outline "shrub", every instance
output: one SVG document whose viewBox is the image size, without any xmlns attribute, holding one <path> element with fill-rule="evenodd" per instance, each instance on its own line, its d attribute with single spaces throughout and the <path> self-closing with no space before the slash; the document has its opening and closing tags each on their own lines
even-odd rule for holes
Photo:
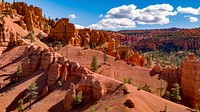
<svg viewBox="0 0 200 112">
<path fill-rule="evenodd" d="M 81 104 L 82 100 L 82 91 L 79 91 L 77 95 L 73 97 L 73 107 L 76 107 Z"/>
<path fill-rule="evenodd" d="M 32 101 L 33 100 L 37 97 L 38 92 L 36 91 L 38 88 L 38 87 L 34 81 L 33 81 L 29 87 L 28 86 L 28 91 L 29 101 L 30 105 L 29 105 L 31 109 Z"/>
<path fill-rule="evenodd" d="M 145 84 L 146 85 L 141 88 L 141 89 L 148 92 L 152 93 L 152 90 L 151 90 L 149 85 Z"/>
<path fill-rule="evenodd" d="M 181 100 L 180 92 L 180 88 L 181 88 L 178 83 L 176 83 L 172 86 L 175 86 L 171 89 L 172 91 L 172 92 L 171 96 L 175 102 L 177 102 Z"/>
<path fill-rule="evenodd" d="M 199 112 L 199 106 L 196 102 L 194 109 L 194 112 Z"/>
<path fill-rule="evenodd" d="M 31 41 L 31 43 L 35 42 L 35 40 L 34 36 L 32 32 L 29 32 L 28 37 Z"/>
<path fill-rule="evenodd" d="M 23 112 L 24 109 L 23 104 L 23 99 L 20 99 L 18 102 L 18 108 L 17 106 L 18 112 Z"/>
<path fill-rule="evenodd" d="M 107 60 L 108 56 L 107 58 L 107 52 L 105 51 L 103 56 L 104 64 L 106 64 Z"/>
<path fill-rule="evenodd" d="M 170 100 L 171 99 L 171 95 L 169 91 L 165 91 L 164 95 L 162 97 L 168 100 Z"/>
<path fill-rule="evenodd" d="M 94 108 L 90 108 L 89 112 L 96 112 L 96 110 Z"/>
<path fill-rule="evenodd" d="M 62 86 L 62 82 L 60 81 L 57 82 L 59 86 L 60 88 Z"/>
<path fill-rule="evenodd" d="M 37 36 L 41 41 L 43 38 L 43 37 L 41 32 L 39 32 Z"/>
<path fill-rule="evenodd" d="M 108 111 L 110 107 L 109 106 L 105 106 L 104 108 L 105 112 L 109 112 Z"/>
<path fill-rule="evenodd" d="M 22 71 L 22 67 L 21 64 L 19 64 L 17 69 L 17 73 L 18 81 L 19 81 Z"/>
<path fill-rule="evenodd" d="M 130 77 L 128 78 L 124 78 L 123 81 L 124 83 L 131 84 L 132 79 Z"/>
<path fill-rule="evenodd" d="M 91 71 L 96 72 L 98 67 L 98 61 L 95 55 L 94 55 L 92 59 L 91 66 Z"/>
</svg>

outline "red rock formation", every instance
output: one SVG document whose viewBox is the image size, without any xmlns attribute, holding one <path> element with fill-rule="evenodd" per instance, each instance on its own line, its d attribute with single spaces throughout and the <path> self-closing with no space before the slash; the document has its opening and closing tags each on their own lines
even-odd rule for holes
<svg viewBox="0 0 200 112">
<path fill-rule="evenodd" d="M 56 40 L 64 40 L 66 41 L 70 39 L 70 38 L 75 36 L 75 29 L 74 24 L 70 23 L 69 24 L 69 19 L 63 18 L 59 20 L 56 24 L 57 25 L 55 25 L 51 28 L 50 35 L 48 35 Z"/>
<path fill-rule="evenodd" d="M 33 11 L 30 11 L 26 12 L 26 13 L 24 17 L 24 21 L 26 24 L 27 30 L 30 31 L 34 31 L 33 17 L 32 12 Z"/>
<path fill-rule="evenodd" d="M 28 5 L 26 3 L 22 2 L 16 2 L 14 3 L 13 4 L 16 9 L 17 9 L 17 13 L 24 16 L 26 12 L 28 9 Z"/>
<path fill-rule="evenodd" d="M 8 47 L 12 46 L 23 45 L 23 40 L 20 39 L 21 37 L 19 33 L 17 32 L 11 31 L 13 30 L 9 28 L 5 25 L 5 21 L 6 20 L 2 19 L 0 21 L 0 54 Z"/>
<path fill-rule="evenodd" d="M 50 87 L 54 85 L 57 81 L 61 74 L 60 75 L 60 71 L 61 65 L 56 62 L 53 62 L 55 63 L 51 64 L 48 76 L 47 81 L 48 86 L 50 86 Z"/>
<path fill-rule="evenodd" d="M 71 83 L 70 88 L 67 92 L 66 94 L 63 102 L 64 108 L 66 111 L 70 111 L 72 109 L 73 99 L 75 96 L 76 95 L 75 86 L 73 83 Z"/>
<path fill-rule="evenodd" d="M 200 62 L 195 60 L 194 55 L 190 54 L 188 58 L 186 59 L 188 60 L 184 60 L 182 74 L 181 81 L 181 85 L 184 98 L 186 99 L 188 103 L 192 104 L 192 106 L 194 106 L 197 104 L 195 103 L 200 104 L 200 96 L 199 92 L 200 84 L 200 71 L 199 73 L 200 66 Z"/>
<path fill-rule="evenodd" d="M 44 49 L 44 50 L 41 55 L 41 59 L 40 57 L 41 61 L 40 62 L 41 66 L 40 64 L 40 69 L 44 69 L 43 70 L 47 69 L 52 62 L 53 62 L 54 56 L 52 52 L 51 53 L 49 49 Z"/>
<path fill-rule="evenodd" d="M 34 11 L 35 15 L 40 16 L 38 17 L 42 17 L 42 9 L 38 7 L 34 7 Z"/>
</svg>

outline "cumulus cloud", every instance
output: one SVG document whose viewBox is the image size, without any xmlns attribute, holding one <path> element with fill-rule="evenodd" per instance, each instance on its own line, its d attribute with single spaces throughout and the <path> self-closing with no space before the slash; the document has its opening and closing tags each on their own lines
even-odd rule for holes
<svg viewBox="0 0 200 112">
<path fill-rule="evenodd" d="M 107 13 L 105 17 L 108 18 L 134 18 L 138 16 L 139 14 L 139 9 L 135 9 L 138 8 L 134 5 L 133 4 L 129 5 L 124 5 L 114 8 L 110 9 Z"/>
<path fill-rule="evenodd" d="M 164 24 L 168 24 L 170 21 L 168 17 L 169 16 L 173 16 L 177 14 L 177 12 L 172 10 L 174 10 L 174 9 L 171 5 L 167 4 L 157 4 L 155 5 L 151 5 L 147 7 L 140 10 L 140 12 L 139 16 L 138 16 L 135 18 L 133 19 L 139 24 L 159 24 L 163 25 Z"/>
<path fill-rule="evenodd" d="M 89 28 L 96 29 L 111 29 L 113 30 L 125 28 L 134 28 L 135 26 L 135 22 L 129 19 L 125 18 L 115 19 L 117 18 L 105 18 L 107 19 L 102 19 L 102 20 L 95 24 L 90 25 Z"/>
<path fill-rule="evenodd" d="M 72 21 L 73 20 L 76 18 L 76 15 L 74 14 L 70 14 L 69 17 Z"/>
<path fill-rule="evenodd" d="M 168 17 L 169 16 L 173 16 L 177 14 L 177 12 L 172 10 L 174 10 L 174 9 L 171 5 L 167 4 L 161 4 L 151 5 L 142 9 L 138 9 L 134 4 L 129 4 L 131 5 L 124 5 L 110 9 L 102 20 L 95 24 L 90 25 L 89 27 L 95 29 L 100 29 L 107 28 L 111 29 L 128 28 L 133 28 L 137 25 L 135 24 L 159 24 L 163 25 L 164 24 L 168 24 L 170 21 Z"/>
<path fill-rule="evenodd" d="M 178 8 L 177 6 L 177 11 L 181 13 L 187 14 L 200 15 L 200 7 L 196 9 L 191 7 L 182 8 L 180 5 Z"/>
<path fill-rule="evenodd" d="M 84 29 L 86 27 L 76 24 L 74 25 L 76 29 Z"/>
<path fill-rule="evenodd" d="M 189 17 L 189 21 L 192 22 L 197 22 L 198 20 L 198 18 L 194 17 Z"/>
<path fill-rule="evenodd" d="M 102 18 L 103 16 L 103 14 L 100 14 L 99 17 Z"/>
</svg>

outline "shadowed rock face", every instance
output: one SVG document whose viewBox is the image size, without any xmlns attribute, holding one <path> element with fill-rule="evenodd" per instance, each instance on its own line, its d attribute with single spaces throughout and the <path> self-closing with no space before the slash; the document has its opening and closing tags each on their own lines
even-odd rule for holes
<svg viewBox="0 0 200 112">
<path fill-rule="evenodd" d="M 73 96 L 75 95 L 76 91 L 82 91 L 82 92 L 85 97 L 89 96 L 89 97 L 97 100 L 104 96 L 106 93 L 106 88 L 105 88 L 103 83 L 94 77 L 92 74 L 94 74 L 85 68 L 79 65 L 78 63 L 68 60 L 56 53 L 51 49 L 47 49 L 39 47 L 33 45 L 31 46 L 27 46 L 26 51 L 25 49 L 24 55 L 28 55 L 24 60 L 22 63 L 22 68 L 23 70 L 21 76 L 23 78 L 27 77 L 34 73 L 35 71 L 42 70 L 48 70 L 48 74 L 46 82 L 47 82 L 47 86 L 43 89 L 43 94 L 41 95 L 45 96 L 49 92 L 48 88 L 52 88 L 56 85 L 59 80 L 63 83 L 67 81 L 69 77 L 79 77 L 80 80 L 74 87 L 67 91 L 66 96 L 63 102 L 63 104 L 66 110 L 70 110 L 72 108 L 72 104 L 70 107 L 69 104 L 71 102 L 73 101 Z M 70 102 L 69 101 L 71 98 Z"/>
<path fill-rule="evenodd" d="M 12 4 L 15 8 L 14 10 L 9 8 L 8 6 L 8 11 L 13 13 L 14 15 L 16 11 L 17 13 L 18 14 L 24 16 L 20 19 L 20 23 L 19 25 L 23 27 L 23 28 L 28 30 L 29 31 L 34 31 L 34 27 L 39 29 L 45 32 L 46 33 L 50 33 L 50 26 L 53 26 L 55 23 L 56 22 L 52 19 L 47 19 L 42 16 L 42 9 L 38 7 L 34 7 L 33 5 L 28 6 L 26 3 L 22 2 L 16 2 Z M 12 16 L 10 17 L 14 18 L 14 16 Z"/>
<path fill-rule="evenodd" d="M 165 40 L 156 38 L 155 39 L 153 38 L 147 39 L 143 39 L 139 41 L 134 44 L 136 49 L 139 50 L 150 51 L 154 51 L 159 49 L 167 52 L 173 51 L 184 50 L 199 50 L 200 48 L 200 38 L 198 37 L 180 37 L 180 38 L 164 39 Z"/>
<path fill-rule="evenodd" d="M 13 29 L 8 28 L 5 24 L 5 20 L 3 19 L 1 19 L 0 22 L 0 54 L 6 49 L 9 47 L 21 45 L 23 44 L 23 40 L 19 39 L 21 38 L 21 34 L 20 36 L 19 32 L 15 32 L 11 30 Z"/>
<path fill-rule="evenodd" d="M 190 54 L 184 61 L 183 65 L 181 81 L 181 88 L 183 92 L 183 97 L 187 100 L 185 101 L 193 106 L 197 105 L 195 104 L 198 103 L 200 102 L 199 87 L 200 89 L 200 73 L 199 71 L 200 67 L 200 63 L 198 59 L 197 61 L 194 55 L 194 54 Z"/>
</svg>

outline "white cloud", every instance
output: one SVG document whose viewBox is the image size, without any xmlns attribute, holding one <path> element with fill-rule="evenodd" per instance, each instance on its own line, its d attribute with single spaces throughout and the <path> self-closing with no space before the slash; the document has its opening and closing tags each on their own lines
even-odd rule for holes
<svg viewBox="0 0 200 112">
<path fill-rule="evenodd" d="M 161 4 L 151 5 L 145 8 L 141 9 L 137 9 L 137 6 L 133 5 L 135 4 L 132 4 L 128 5 L 124 5 L 110 9 L 102 20 L 95 24 L 90 25 L 89 27 L 95 29 L 114 29 L 133 28 L 136 26 L 136 22 L 138 24 L 159 24 L 163 25 L 164 24 L 168 24 L 170 21 L 168 17 L 169 16 L 173 16 L 177 14 L 177 12 L 172 10 L 174 10 L 174 9 L 171 5 L 167 4 Z"/>
<path fill-rule="evenodd" d="M 135 5 L 131 4 L 129 5 L 124 5 L 114 8 L 110 9 L 107 13 L 105 17 L 108 18 L 134 18 L 138 16 L 139 14 L 139 10 L 135 9 L 137 8 Z"/>
<path fill-rule="evenodd" d="M 198 20 L 198 18 L 194 17 L 189 17 L 189 21 L 192 22 L 197 22 Z"/>
<path fill-rule="evenodd" d="M 84 29 L 86 27 L 76 24 L 74 25 L 76 29 Z"/>
<path fill-rule="evenodd" d="M 177 6 L 177 11 L 181 13 L 190 14 L 196 15 L 200 15 L 200 7 L 196 9 L 191 7 L 182 8 L 180 5 L 178 8 Z"/>
<path fill-rule="evenodd" d="M 169 16 L 173 16 L 177 14 L 177 13 L 175 10 L 173 13 L 174 8 L 171 5 L 167 4 L 158 4 L 154 5 L 151 5 L 145 8 L 141 9 L 140 8 L 140 12 L 139 16 L 138 16 L 135 18 L 133 19 L 139 24 L 159 24 L 163 25 L 164 24 L 168 24 L 170 21 L 168 17 Z"/>
<path fill-rule="evenodd" d="M 103 16 L 103 14 L 101 14 L 100 13 L 99 18 L 102 18 Z"/>
<path fill-rule="evenodd" d="M 69 14 L 69 18 L 72 20 L 73 20 L 77 17 L 76 16 L 75 14 L 71 14 L 70 16 Z"/>
<path fill-rule="evenodd" d="M 105 18 L 107 19 L 102 19 L 102 20 L 95 24 L 90 25 L 89 28 L 96 29 L 111 29 L 113 30 L 127 28 L 134 28 L 135 26 L 135 22 L 129 19 L 125 18 L 115 19 L 117 18 Z"/>
</svg>

